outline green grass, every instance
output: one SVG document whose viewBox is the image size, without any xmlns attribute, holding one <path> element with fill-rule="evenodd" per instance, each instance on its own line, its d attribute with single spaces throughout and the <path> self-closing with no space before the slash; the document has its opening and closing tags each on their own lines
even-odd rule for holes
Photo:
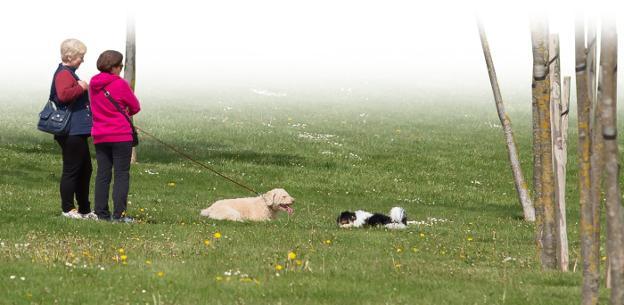
<svg viewBox="0 0 624 305">
<path fill-rule="evenodd" d="M 245 90 L 232 93 L 215 92 L 170 102 L 143 97 L 143 109 L 136 124 L 230 176 L 263 191 L 282 186 L 297 198 L 294 215 L 263 223 L 229 223 L 201 218 L 198 211 L 217 199 L 246 196 L 250 193 L 182 159 L 145 136 L 139 148 L 139 164 L 132 166 L 129 212 L 140 220 L 140 224 L 128 225 L 61 219 L 58 189 L 61 165 L 59 149 L 51 137 L 36 130 L 34 123 L 40 105 L 24 97 L 2 102 L 0 148 L 0 304 L 572 304 L 580 301 L 580 263 L 575 273 L 541 272 L 533 240 L 533 226 L 521 220 L 522 212 L 516 198 L 502 134 L 490 97 L 450 103 L 443 95 L 422 96 L 394 94 L 294 93 L 282 98 L 259 96 Z M 401 232 L 381 229 L 341 230 L 334 225 L 337 214 L 347 208 L 384 212 L 397 205 L 405 207 L 411 220 L 425 220 L 429 217 L 449 220 L 428 226 L 413 226 Z M 571 262 L 578 260 L 575 124 L 571 119 L 568 191 L 568 215 Z M 526 179 L 530 183 L 530 106 L 510 107 Z M 286 258 L 294 250 L 301 265 Z M 119 262 L 121 248 L 127 257 L 126 264 Z M 600 299 L 607 301 L 606 289 Z"/>
</svg>

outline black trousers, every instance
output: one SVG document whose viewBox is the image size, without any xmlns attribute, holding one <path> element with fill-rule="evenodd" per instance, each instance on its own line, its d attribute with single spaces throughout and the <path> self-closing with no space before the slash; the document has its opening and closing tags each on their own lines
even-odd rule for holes
<svg viewBox="0 0 624 305">
<path fill-rule="evenodd" d="M 132 142 L 118 142 L 114 143 L 100 143 L 95 145 L 97 164 L 97 172 L 95 182 L 95 212 L 100 219 L 110 219 L 111 216 L 108 203 L 110 186 L 114 171 L 114 182 L 112 195 L 114 206 L 112 218 L 120 218 L 127 208 L 127 200 L 129 189 L 129 174 L 132 149 Z"/>
<path fill-rule="evenodd" d="M 75 208 L 74 201 L 74 197 L 78 204 L 78 211 L 83 214 L 87 214 L 91 211 L 90 207 L 89 196 L 90 180 L 92 172 L 92 168 L 87 135 L 80 135 L 76 136 L 56 136 L 55 139 L 59 144 L 62 150 L 63 167 L 60 184 L 61 206 L 63 212 L 67 212 Z"/>
</svg>

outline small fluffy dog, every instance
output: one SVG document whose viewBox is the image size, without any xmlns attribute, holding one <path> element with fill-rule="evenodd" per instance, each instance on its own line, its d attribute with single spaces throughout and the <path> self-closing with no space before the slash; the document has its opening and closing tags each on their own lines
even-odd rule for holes
<svg viewBox="0 0 624 305">
<path fill-rule="evenodd" d="M 220 200 L 215 202 L 209 207 L 201 211 L 200 215 L 219 220 L 244 221 L 265 221 L 274 219 L 277 212 L 281 210 L 291 215 L 294 211 L 292 207 L 295 199 L 288 194 L 284 189 L 278 188 L 270 191 L 260 196 L 256 197 L 229 199 Z"/>
<path fill-rule="evenodd" d="M 378 213 L 371 213 L 360 210 L 354 212 L 346 211 L 342 212 L 337 219 L 337 224 L 342 228 L 378 226 L 383 226 L 389 229 L 403 229 L 407 227 L 407 217 L 404 209 L 400 207 L 393 207 L 390 211 L 390 216 Z"/>
</svg>

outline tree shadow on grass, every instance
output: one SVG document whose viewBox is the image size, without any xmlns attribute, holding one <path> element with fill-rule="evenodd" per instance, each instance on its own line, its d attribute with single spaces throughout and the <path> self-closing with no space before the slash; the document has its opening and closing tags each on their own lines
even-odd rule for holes
<svg viewBox="0 0 624 305">
<path fill-rule="evenodd" d="M 1 147 L 19 154 L 58 154 L 60 157 L 61 150 L 58 144 L 53 140 L 49 141 L 22 141 L 17 144 L 12 144 Z"/>
<path fill-rule="evenodd" d="M 250 150 L 235 150 L 223 144 L 211 143 L 189 143 L 177 142 L 172 144 L 177 149 L 183 152 L 198 161 L 209 164 L 221 164 L 230 162 L 245 163 L 264 166 L 295 167 L 310 167 L 324 169 L 335 169 L 340 166 L 333 160 L 307 158 L 293 154 L 284 153 L 258 152 Z M 137 148 L 138 160 L 142 163 L 173 163 L 182 161 L 186 161 L 186 158 L 164 146 L 159 144 L 142 142 Z M 60 159 L 61 152 L 58 144 L 54 141 L 26 140 L 22 139 L 18 144 L 7 145 L 3 147 L 18 154 L 35 154 L 58 155 Z M 95 149 L 91 146 L 91 153 L 93 154 Z"/>
<path fill-rule="evenodd" d="M 293 154 L 281 153 L 273 153 L 259 152 L 248 150 L 230 150 L 226 148 L 217 149 L 211 148 L 201 149 L 195 148 L 181 150 L 186 154 L 192 158 L 203 163 L 209 164 L 221 164 L 230 162 L 245 163 L 264 166 L 297 167 L 303 166 L 330 169 L 334 169 L 338 167 L 337 162 L 326 160 L 316 160 L 307 158 Z M 152 146 L 144 149 L 139 149 L 138 153 L 140 162 L 153 163 L 170 163 L 188 160 L 181 155 L 164 147 L 159 148 Z"/>
<path fill-rule="evenodd" d="M 53 181 L 58 183 L 60 180 L 60 176 L 55 172 L 51 172 L 50 169 L 45 169 L 38 167 L 31 166 L 29 167 L 24 167 L 22 166 L 18 169 L 4 169 L 0 170 L 0 176 L 4 178 L 0 180 L 0 182 L 15 185 L 37 185 L 43 182 L 48 181 Z M 6 177 L 7 181 L 3 181 Z M 60 168 L 57 170 L 60 172 Z"/>
<path fill-rule="evenodd" d="M 522 208 L 518 205 L 517 207 L 483 202 L 478 203 L 474 202 L 469 204 L 461 204 L 457 205 L 440 203 L 436 204 L 437 207 L 442 207 L 446 209 L 451 209 L 455 211 L 463 211 L 467 213 L 490 217 L 500 218 L 504 219 L 504 218 L 522 221 L 524 220 Z"/>
</svg>

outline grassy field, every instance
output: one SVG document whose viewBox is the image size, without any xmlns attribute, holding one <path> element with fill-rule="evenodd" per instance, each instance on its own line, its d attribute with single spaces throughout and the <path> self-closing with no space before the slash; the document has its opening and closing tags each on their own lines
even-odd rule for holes
<svg viewBox="0 0 624 305">
<path fill-rule="evenodd" d="M 248 192 L 184 160 L 144 136 L 138 150 L 140 163 L 132 167 L 129 213 L 140 221 L 131 225 L 71 220 L 60 217 L 58 188 L 61 166 L 59 149 L 52 137 L 37 131 L 34 124 L 40 105 L 30 97 L 2 100 L 0 148 L 0 304 L 574 304 L 580 302 L 580 265 L 571 273 L 541 272 L 533 241 L 533 225 L 523 222 L 509 168 L 501 129 L 489 94 L 480 99 L 450 101 L 449 94 L 422 96 L 397 92 L 360 93 L 356 90 L 334 90 L 322 94 L 290 93 L 286 96 L 269 96 L 245 90 L 233 92 L 210 92 L 181 100 L 145 97 L 136 124 L 227 174 L 262 191 L 281 186 L 297 199 L 294 214 L 266 223 L 233 223 L 207 220 L 199 216 L 199 210 L 220 198 L 248 196 Z M 340 211 L 360 209 L 385 213 L 396 204 L 405 207 L 410 219 L 424 222 L 401 232 L 378 229 L 342 230 L 334 222 Z M 577 218 L 575 120 L 571 120 L 568 192 L 568 218 L 572 265 L 579 257 Z M 530 183 L 530 108 L 512 100 L 510 111 L 527 179 Z M 600 300 L 607 301 L 606 289 Z"/>
</svg>

